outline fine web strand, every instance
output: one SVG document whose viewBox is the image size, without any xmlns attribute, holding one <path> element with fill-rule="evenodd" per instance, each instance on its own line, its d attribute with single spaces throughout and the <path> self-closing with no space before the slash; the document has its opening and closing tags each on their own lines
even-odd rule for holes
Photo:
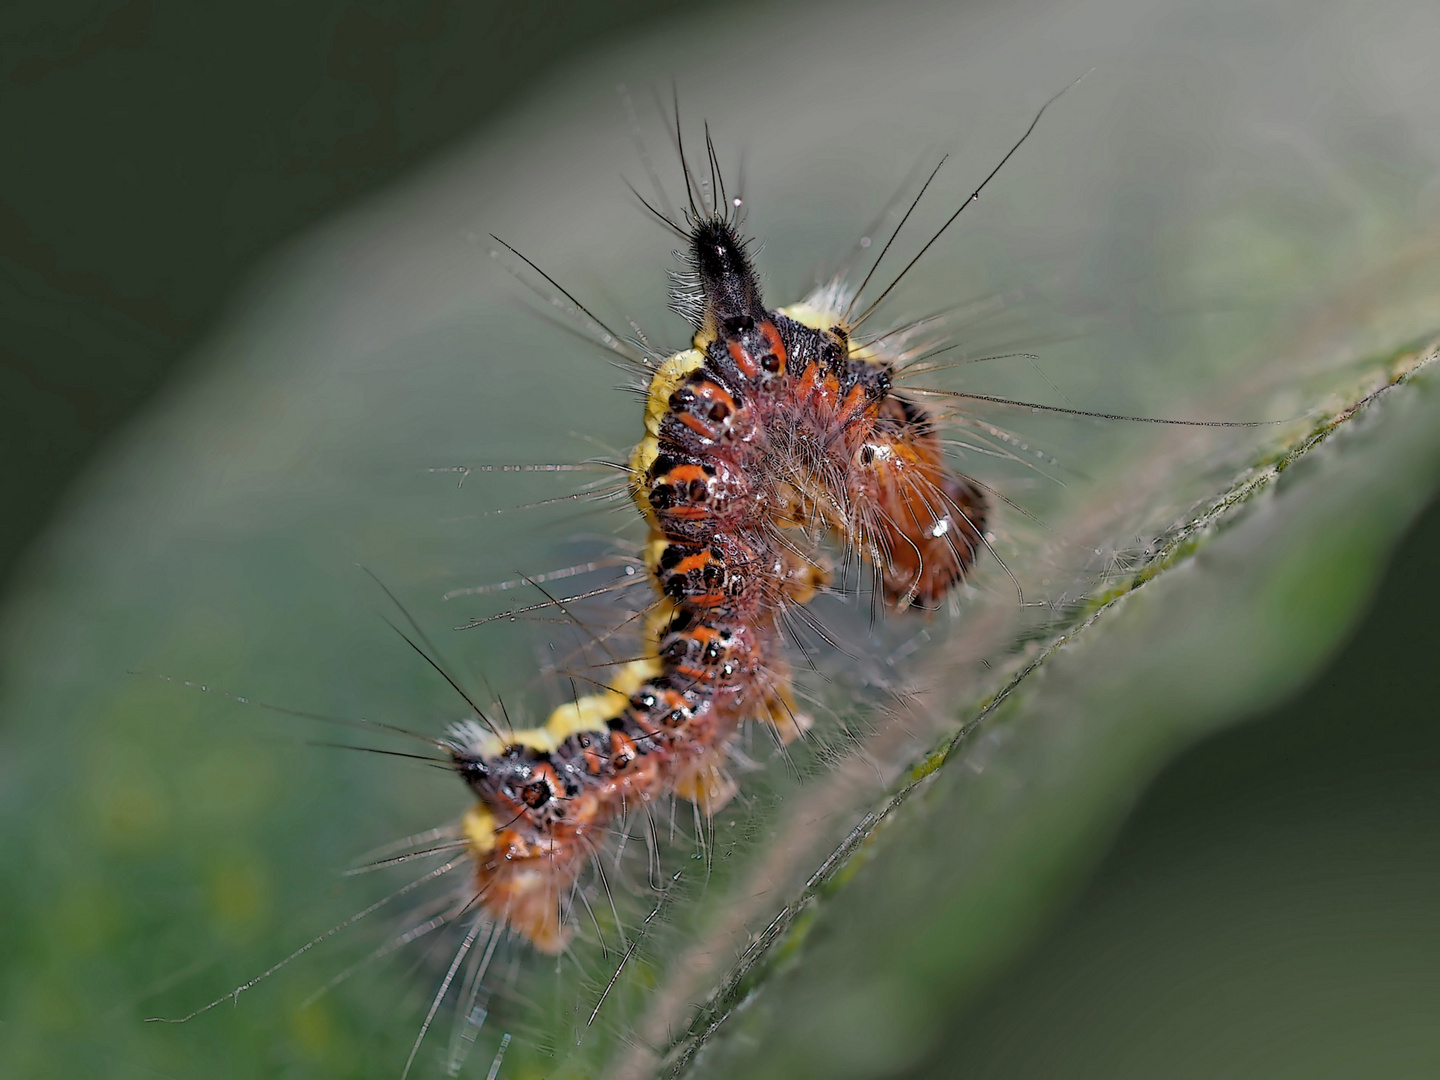
<svg viewBox="0 0 1440 1080">
<path fill-rule="evenodd" d="M 432 881 L 437 880 L 466 861 L 458 858 L 436 868 L 393 892 L 313 938 L 287 956 L 258 975 L 204 1006 L 182 1017 L 177 1018 L 149 1017 L 146 1022 L 173 1023 L 185 1023 L 227 1001 L 238 1003 L 239 996 L 323 942 L 365 918 L 397 899 Z"/>
</svg>

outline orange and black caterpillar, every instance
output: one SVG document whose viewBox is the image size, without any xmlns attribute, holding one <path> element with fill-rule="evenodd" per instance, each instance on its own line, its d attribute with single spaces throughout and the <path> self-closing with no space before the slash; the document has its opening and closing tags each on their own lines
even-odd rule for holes
<svg viewBox="0 0 1440 1080">
<path fill-rule="evenodd" d="M 546 952 L 560 951 L 570 937 L 561 909 L 591 856 L 627 809 L 677 794 L 711 814 L 734 794 L 727 766 L 728 746 L 744 722 L 762 721 L 788 742 L 810 723 L 796 711 L 784 667 L 776 661 L 786 606 L 806 603 L 829 579 L 819 542 L 834 537 L 869 564 L 886 601 L 894 608 L 934 608 L 964 577 L 982 546 L 988 505 L 979 487 L 946 467 L 940 441 L 928 412 L 894 391 L 894 364 L 871 348 L 853 345 L 848 313 L 832 298 L 775 310 L 765 308 L 746 243 L 728 212 L 699 213 L 692 204 L 685 235 L 689 272 L 680 276 L 672 305 L 694 325 L 693 346 L 660 362 L 647 389 L 644 437 L 630 457 L 630 494 L 650 527 L 644 558 L 658 596 L 646 619 L 642 658 L 623 664 L 605 690 L 556 709 L 543 727 L 506 733 L 482 716 L 455 726 L 443 745 L 478 800 L 463 822 L 479 902 L 496 922 L 508 925 Z"/>
</svg>

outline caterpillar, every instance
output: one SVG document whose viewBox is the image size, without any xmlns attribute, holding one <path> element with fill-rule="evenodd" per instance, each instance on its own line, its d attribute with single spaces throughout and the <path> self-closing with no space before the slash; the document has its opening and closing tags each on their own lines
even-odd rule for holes
<svg viewBox="0 0 1440 1080">
<path fill-rule="evenodd" d="M 1017 142 L 876 299 L 855 316 L 856 302 L 890 247 L 887 243 L 856 290 L 835 282 L 797 305 L 767 309 L 746 240 L 737 229 L 741 198 L 730 200 L 707 129 L 710 205 L 685 159 L 677 104 L 674 129 L 689 203 L 682 224 L 643 200 L 643 205 L 684 243 L 685 270 L 675 275 L 670 307 L 692 325 L 691 347 L 661 361 L 646 388 L 643 437 L 629 458 L 629 495 L 649 528 L 643 560 L 658 597 L 644 620 L 644 655 L 623 665 L 604 690 L 558 707 L 540 728 L 510 732 L 482 714 L 454 726 L 443 744 L 454 768 L 477 798 L 460 829 L 474 864 L 475 898 L 492 917 L 547 953 L 558 953 L 570 940 L 562 907 L 607 829 L 631 807 L 678 795 L 712 816 L 737 790 L 726 768 L 729 743 L 745 722 L 767 723 L 782 746 L 805 731 L 811 720 L 797 709 L 779 652 L 779 624 L 788 606 L 805 604 L 830 582 L 819 547 L 828 537 L 869 566 L 885 602 L 894 610 L 933 608 L 961 582 L 982 548 L 990 506 L 980 485 L 949 468 L 928 410 L 895 389 L 897 359 L 871 342 L 857 343 L 855 331 L 1028 138 L 1062 90 L 1043 104 Z"/>
<path fill-rule="evenodd" d="M 643 558 L 658 597 L 645 622 L 643 656 L 624 665 L 605 690 L 561 706 L 537 729 L 504 732 L 491 720 L 472 719 L 454 727 L 447 744 L 454 768 L 478 798 L 462 826 L 474 861 L 476 894 L 490 914 L 548 953 L 567 943 L 562 904 L 610 824 L 631 806 L 678 794 L 713 815 L 736 791 L 726 769 L 727 744 L 747 720 L 769 724 L 783 744 L 795 739 L 810 723 L 797 709 L 784 668 L 776 662 L 780 619 L 787 605 L 804 604 L 829 582 L 820 541 L 835 537 L 870 565 L 892 608 L 932 608 L 961 581 L 982 547 L 989 504 L 978 485 L 947 468 L 934 423 L 924 408 L 894 390 L 894 363 L 875 350 L 852 345 L 853 321 L 834 290 L 807 303 L 768 310 L 730 203 L 704 214 L 692 200 L 686 219 L 687 266 L 671 303 L 695 328 L 691 346 L 661 362 L 647 389 L 644 436 L 630 457 L 630 495 L 650 529 Z"/>
</svg>

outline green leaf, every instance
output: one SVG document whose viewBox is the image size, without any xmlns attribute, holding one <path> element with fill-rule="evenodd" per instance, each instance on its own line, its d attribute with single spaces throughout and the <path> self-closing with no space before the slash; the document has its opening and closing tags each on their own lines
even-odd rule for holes
<svg viewBox="0 0 1440 1080">
<path fill-rule="evenodd" d="M 582 518 L 570 475 L 430 472 L 439 468 L 621 457 L 640 434 L 638 403 L 591 345 L 532 305 L 486 237 L 496 231 L 622 330 L 631 316 L 661 350 L 685 344 L 664 296 L 672 242 L 624 188 L 653 162 L 677 195 L 666 120 L 650 122 L 649 93 L 677 71 L 687 123 L 710 119 L 724 165 L 744 172 L 747 218 L 772 302 L 798 301 L 821 270 L 877 252 L 856 240 L 919 163 L 955 151 L 896 250 L 894 266 L 974 190 L 1057 85 L 1097 64 L 887 303 L 890 325 L 980 296 L 960 334 L 971 358 L 1035 347 L 1039 365 L 981 363 L 938 376 L 943 388 L 1145 415 L 1234 420 L 1302 417 L 1263 432 L 1111 425 L 1010 410 L 956 410 L 957 459 L 998 492 L 994 543 L 952 617 L 878 624 L 837 602 L 814 605 L 843 647 L 790 657 L 819 716 L 811 741 L 781 753 L 757 736 L 739 798 L 698 851 L 683 809 L 652 876 L 639 827 L 612 877 L 623 947 L 601 888 L 587 894 L 608 949 L 585 926 L 560 963 L 506 945 L 494 1005 L 467 1068 L 480 1074 L 508 1032 L 504 1077 L 644 1075 L 705 1039 L 698 1070 L 860 1072 L 904 1064 L 932 1042 L 944 1011 L 976 989 L 1071 893 L 1144 778 L 1188 740 L 1260 708 L 1313 670 L 1378 575 L 1388 544 L 1434 482 L 1432 375 L 1391 390 L 1299 456 L 1320 414 L 1335 414 L 1408 370 L 1397 345 L 1435 332 L 1434 146 L 1427 37 L 1395 29 L 1360 62 L 1346 50 L 1377 23 L 1360 9 L 1306 13 L 1307 35 L 1243 2 L 1221 15 L 1112 8 L 788 5 L 720 21 L 711 11 L 587 55 L 430 170 L 274 257 L 165 399 L 109 448 L 36 551 L 3 614 L 0 780 L 0 1074 L 22 1076 L 397 1077 L 456 941 L 430 937 L 309 998 L 422 917 L 406 901 L 333 935 L 230 1002 L 225 996 L 410 879 L 341 874 L 366 849 L 458 819 L 469 797 L 452 775 L 411 762 L 305 746 L 358 736 L 235 699 L 440 732 L 468 709 L 375 615 L 395 616 L 356 561 L 394 588 L 468 687 L 491 677 L 523 724 L 573 692 L 544 668 L 577 639 L 569 621 L 498 620 L 458 635 L 447 630 L 535 594 L 463 590 L 636 552 L 643 529 L 622 500 Z M 417 1076 L 443 1073 L 452 1027 L 448 1010 L 417 1059 Z M 226 1004 L 178 1026 L 143 1021 L 184 1016 L 213 999 Z M 642 116 L 639 154 L 619 82 Z M 890 812 L 886 800 L 922 773 L 922 784 Z M 1029 671 L 991 711 L 981 704 Z"/>
</svg>

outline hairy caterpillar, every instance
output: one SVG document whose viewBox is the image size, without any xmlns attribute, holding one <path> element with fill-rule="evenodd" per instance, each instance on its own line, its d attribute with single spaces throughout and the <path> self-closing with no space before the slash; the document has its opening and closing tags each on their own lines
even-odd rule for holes
<svg viewBox="0 0 1440 1080">
<path fill-rule="evenodd" d="M 567 941 L 560 910 L 599 835 L 629 805 L 675 793 L 713 814 L 735 791 L 726 769 L 726 744 L 747 719 L 769 723 L 786 743 L 810 722 L 797 712 L 782 668 L 774 662 L 781 611 L 810 599 L 828 576 L 814 548 L 824 535 L 837 536 L 871 564 L 891 605 L 931 607 L 960 580 L 980 550 L 988 504 L 978 487 L 947 468 L 929 415 L 893 389 L 893 363 L 852 345 L 847 312 L 804 305 L 771 311 L 764 307 L 753 267 L 730 215 L 695 213 L 689 218 L 687 291 L 677 292 L 675 307 L 696 326 L 692 348 L 665 359 L 648 387 L 644 437 L 631 456 L 631 494 L 651 529 L 644 560 L 660 597 L 646 620 L 644 657 L 626 664 L 606 690 L 557 709 L 543 728 L 511 733 L 469 722 L 456 728 L 449 746 L 455 768 L 480 799 L 464 822 L 484 908 L 548 952 Z"/>
<path fill-rule="evenodd" d="M 857 344 L 854 333 L 928 248 L 976 198 L 1036 127 L 1052 96 L 1011 149 L 876 300 L 855 316 L 856 302 L 890 245 L 853 292 L 836 283 L 794 306 L 767 310 L 737 218 L 742 199 L 729 200 L 709 132 L 710 206 L 685 159 L 677 106 L 675 135 L 689 200 L 684 227 L 646 202 L 646 207 L 687 245 L 670 306 L 693 326 L 692 347 L 664 359 L 646 387 L 645 436 L 630 455 L 629 493 L 650 529 L 643 560 L 659 597 L 645 617 L 643 656 L 624 665 L 603 690 L 557 708 L 541 728 L 508 732 L 484 715 L 456 726 L 445 745 L 455 769 L 479 798 L 462 825 L 475 865 L 476 898 L 493 919 L 518 931 L 544 952 L 557 952 L 568 941 L 562 906 L 609 824 L 631 806 L 678 794 L 710 816 L 732 797 L 736 787 L 726 768 L 728 743 L 746 720 L 767 723 L 784 745 L 806 730 L 811 720 L 797 711 L 783 664 L 777 661 L 780 619 L 788 605 L 805 604 L 830 580 L 817 546 L 828 537 L 869 565 L 885 601 L 895 609 L 932 608 L 960 582 L 983 546 L 989 502 L 977 483 L 949 469 L 930 413 L 894 388 L 903 332 Z"/>
</svg>

